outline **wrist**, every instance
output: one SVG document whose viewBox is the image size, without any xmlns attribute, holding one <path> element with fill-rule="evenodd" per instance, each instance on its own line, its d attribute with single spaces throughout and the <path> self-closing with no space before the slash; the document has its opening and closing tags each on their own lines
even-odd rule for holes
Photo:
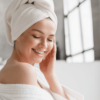
<svg viewBox="0 0 100 100">
<path fill-rule="evenodd" d="M 50 79 L 54 78 L 55 77 L 56 77 L 55 73 L 49 73 L 51 74 L 46 74 L 44 75 L 47 80 Z"/>
</svg>

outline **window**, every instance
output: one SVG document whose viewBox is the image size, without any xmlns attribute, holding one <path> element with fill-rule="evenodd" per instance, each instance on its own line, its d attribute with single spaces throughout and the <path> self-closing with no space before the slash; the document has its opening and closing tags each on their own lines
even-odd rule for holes
<svg viewBox="0 0 100 100">
<path fill-rule="evenodd" d="M 93 27 L 92 22 L 91 5 L 91 1 L 89 0 L 63 0 L 64 8 L 64 23 L 65 35 L 65 39 L 66 55 L 66 61 L 70 63 L 71 62 L 90 62 L 94 61 L 94 52 L 93 35 Z"/>
</svg>

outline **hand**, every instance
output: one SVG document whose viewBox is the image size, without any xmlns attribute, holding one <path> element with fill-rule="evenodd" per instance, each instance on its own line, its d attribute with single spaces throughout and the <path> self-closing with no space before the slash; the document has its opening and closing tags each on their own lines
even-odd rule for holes
<svg viewBox="0 0 100 100">
<path fill-rule="evenodd" d="M 41 60 L 43 61 L 39 64 L 40 68 L 40 69 L 46 78 L 47 77 L 54 75 L 54 70 L 56 59 L 56 44 L 54 40 L 53 47 L 53 48 L 50 52 L 46 57 L 45 60 Z"/>
</svg>

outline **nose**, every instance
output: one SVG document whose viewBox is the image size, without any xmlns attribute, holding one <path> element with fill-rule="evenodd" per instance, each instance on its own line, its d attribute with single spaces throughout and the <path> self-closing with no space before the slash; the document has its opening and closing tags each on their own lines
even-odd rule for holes
<svg viewBox="0 0 100 100">
<path fill-rule="evenodd" d="M 47 48 L 47 41 L 46 40 L 42 40 L 40 44 L 39 42 L 39 47 L 45 49 Z"/>
</svg>

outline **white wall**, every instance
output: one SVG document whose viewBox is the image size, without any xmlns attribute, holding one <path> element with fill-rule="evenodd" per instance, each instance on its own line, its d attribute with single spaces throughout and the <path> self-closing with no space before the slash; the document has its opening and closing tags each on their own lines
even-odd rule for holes
<svg viewBox="0 0 100 100">
<path fill-rule="evenodd" d="M 56 74 L 61 84 L 66 85 L 68 87 L 69 87 L 74 90 L 82 94 L 83 96 L 84 94 L 84 100 L 100 100 L 100 61 L 98 61 L 91 63 L 85 63 L 69 64 L 64 61 L 57 61 L 55 69 Z"/>
<path fill-rule="evenodd" d="M 0 0 L 0 58 L 1 56 L 4 60 L 5 59 L 9 58 L 12 52 L 13 47 L 10 46 L 7 42 L 7 40 L 5 34 L 4 20 L 4 15 L 6 10 L 8 6 L 11 2 L 13 0 L 7 0 L 9 1 L 5 0 Z"/>
</svg>

